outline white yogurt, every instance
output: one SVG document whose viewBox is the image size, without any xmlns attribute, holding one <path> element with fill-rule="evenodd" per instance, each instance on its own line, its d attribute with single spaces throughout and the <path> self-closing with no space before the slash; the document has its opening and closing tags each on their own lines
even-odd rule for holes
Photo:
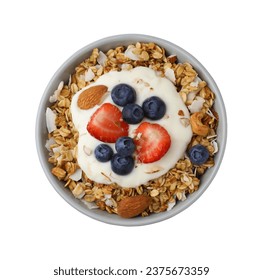
<svg viewBox="0 0 263 280">
<path fill-rule="evenodd" d="M 114 71 L 104 74 L 95 82 L 76 93 L 72 100 L 71 107 L 71 111 L 74 125 L 79 132 L 78 153 L 78 163 L 80 167 L 90 179 L 99 183 L 107 184 L 116 183 L 120 186 L 125 187 L 136 187 L 160 176 L 168 172 L 184 154 L 192 136 L 191 125 L 185 127 L 180 120 L 181 116 L 177 112 L 182 109 L 185 118 L 189 118 L 189 112 L 177 91 L 173 83 L 166 78 L 160 76 L 152 69 L 145 67 L 137 67 L 131 70 L 118 72 Z M 101 105 L 97 105 L 89 110 L 81 110 L 76 103 L 81 92 L 89 87 L 96 85 L 104 85 L 108 87 L 108 92 L 106 97 L 103 102 L 117 105 L 113 103 L 110 93 L 113 87 L 120 83 L 126 83 L 132 86 L 136 91 L 136 103 L 141 105 L 145 99 L 151 96 L 158 96 L 166 103 L 166 115 L 160 120 L 154 121 L 144 118 L 142 122 L 146 121 L 159 124 L 165 128 L 171 137 L 171 146 L 165 155 L 159 160 L 155 162 L 145 164 L 136 162 L 135 167 L 130 174 L 123 176 L 115 174 L 111 169 L 111 162 L 101 163 L 95 158 L 94 151 L 97 146 L 102 142 L 90 135 L 86 128 L 90 119 L 93 114 Z M 134 138 L 134 131 L 140 124 L 135 125 L 129 125 L 129 136 Z M 115 150 L 114 143 L 109 145 Z"/>
</svg>

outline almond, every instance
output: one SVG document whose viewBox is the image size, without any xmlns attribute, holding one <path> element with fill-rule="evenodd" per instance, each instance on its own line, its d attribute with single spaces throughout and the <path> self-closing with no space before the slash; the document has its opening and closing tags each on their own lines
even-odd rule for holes
<svg viewBox="0 0 263 280">
<path fill-rule="evenodd" d="M 179 116 L 184 116 L 184 112 L 181 110 L 179 110 L 178 113 Z"/>
<path fill-rule="evenodd" d="M 82 109 L 89 109 L 100 103 L 103 96 L 104 96 L 108 89 L 107 86 L 103 85 L 97 85 L 95 86 L 89 87 L 89 88 L 85 90 L 79 95 L 77 103 L 79 108 Z"/>
<path fill-rule="evenodd" d="M 137 216 L 143 212 L 146 208 L 148 208 L 151 202 L 151 198 L 149 196 L 143 195 L 136 195 L 138 196 L 127 197 L 120 201 L 117 206 L 117 211 L 118 215 L 124 218 L 131 218 Z"/>
<path fill-rule="evenodd" d="M 171 55 L 167 57 L 167 60 L 171 63 L 175 63 L 177 59 L 177 56 L 175 55 Z"/>
</svg>

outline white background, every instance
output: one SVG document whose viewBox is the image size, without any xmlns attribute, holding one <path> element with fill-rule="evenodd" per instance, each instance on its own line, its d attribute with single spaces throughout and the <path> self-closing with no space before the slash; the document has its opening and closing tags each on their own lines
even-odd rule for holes
<svg viewBox="0 0 263 280">
<path fill-rule="evenodd" d="M 1 197 L 0 210 L 1 220 L 0 243 L 1 264 L 0 279 L 74 279 L 78 277 L 63 277 L 53 276 L 53 270 L 59 266 L 66 268 L 74 267 L 85 268 L 91 267 L 104 268 L 109 266 L 144 269 L 148 266 L 210 266 L 209 275 L 195 279 L 262 279 L 262 254 L 263 246 L 262 215 L 263 211 L 262 156 L 262 84 L 263 75 L 262 12 L 259 1 L 141 1 L 32 1 L 1 1 L 0 32 L 1 122 Z M 226 152 L 222 165 L 212 184 L 199 200 L 178 216 L 154 225 L 133 228 L 112 226 L 88 218 L 69 206 L 54 190 L 43 173 L 36 152 L 34 135 L 36 112 L 43 92 L 50 78 L 61 64 L 78 49 L 100 38 L 121 33 L 140 33 L 160 37 L 173 42 L 193 54 L 208 70 L 217 82 L 225 102 L 228 116 L 228 140 Z M 98 279 L 95 277 L 79 277 L 79 279 Z M 136 279 L 150 279 L 151 277 L 142 276 Z M 182 276 L 177 279 L 194 279 Z M 176 277 L 166 276 L 168 280 Z"/>
</svg>

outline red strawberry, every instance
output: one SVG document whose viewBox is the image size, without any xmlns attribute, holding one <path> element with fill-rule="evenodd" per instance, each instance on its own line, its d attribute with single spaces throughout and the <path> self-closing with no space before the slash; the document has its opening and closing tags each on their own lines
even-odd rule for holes
<svg viewBox="0 0 263 280">
<path fill-rule="evenodd" d="M 121 111 L 115 106 L 109 103 L 104 103 L 101 107 L 96 110 L 92 116 L 87 126 L 87 129 L 90 134 L 97 139 L 103 142 L 112 143 L 116 142 L 117 138 L 124 136 L 128 136 L 128 132 L 129 126 L 126 122 L 123 121 Z"/>
<path fill-rule="evenodd" d="M 168 133 L 165 128 L 158 124 L 149 123 L 147 122 L 142 122 L 136 130 L 136 136 L 134 140 L 137 147 L 137 156 L 139 161 L 143 163 L 149 163 L 157 161 L 163 157 L 166 153 L 170 147 L 171 143 L 171 139 Z"/>
</svg>

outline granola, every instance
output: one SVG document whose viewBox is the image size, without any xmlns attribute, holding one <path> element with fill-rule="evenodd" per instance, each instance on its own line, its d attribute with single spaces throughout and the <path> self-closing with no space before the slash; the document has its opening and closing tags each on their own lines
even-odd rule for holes
<svg viewBox="0 0 263 280">
<path fill-rule="evenodd" d="M 216 129 L 218 124 L 218 115 L 213 107 L 215 96 L 205 81 L 201 80 L 197 73 L 188 62 L 179 63 L 175 54 L 167 55 L 163 48 L 154 43 L 146 43 L 138 42 L 134 45 L 124 46 L 119 46 L 104 53 L 97 48 L 93 49 L 91 55 L 76 67 L 74 73 L 70 76 L 68 84 L 61 82 L 55 92 L 50 98 L 51 105 L 47 115 L 48 138 L 46 146 L 50 153 L 48 161 L 53 165 L 52 174 L 65 183 L 65 187 L 69 189 L 76 199 L 81 199 L 90 209 L 98 208 L 109 213 L 117 214 L 117 206 L 119 202 L 128 197 L 140 195 L 145 195 L 151 197 L 150 205 L 140 214 L 144 217 L 151 214 L 170 210 L 175 206 L 177 201 L 184 201 L 188 195 L 198 190 L 201 178 L 207 169 L 214 165 L 214 155 L 218 150 Z M 194 165 L 186 154 L 176 165 L 165 174 L 157 178 L 135 188 L 123 188 L 114 183 L 105 184 L 100 184 L 89 179 L 79 167 L 77 159 L 77 146 L 79 135 L 73 124 L 70 109 L 71 100 L 75 93 L 95 81 L 102 75 L 111 71 L 129 70 L 138 66 L 145 66 L 157 71 L 161 77 L 166 77 L 174 83 L 183 101 L 190 111 L 191 119 L 185 118 L 183 111 L 177 111 L 183 126 L 191 125 L 194 133 L 188 149 L 198 144 L 204 145 L 209 152 L 209 158 L 204 164 Z M 90 150 L 86 148 L 85 153 L 89 154 Z M 148 172 L 156 172 L 155 168 Z"/>
</svg>

